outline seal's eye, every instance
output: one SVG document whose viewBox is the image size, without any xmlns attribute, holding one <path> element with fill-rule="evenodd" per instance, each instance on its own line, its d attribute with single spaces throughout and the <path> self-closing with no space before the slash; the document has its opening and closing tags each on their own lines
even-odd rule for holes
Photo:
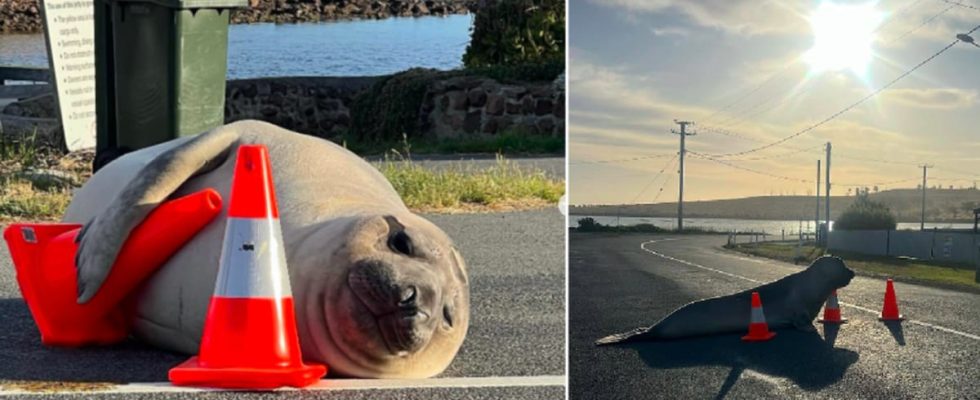
<svg viewBox="0 0 980 400">
<path fill-rule="evenodd" d="M 398 231 L 389 236 L 388 243 L 389 248 L 398 253 L 408 256 L 414 256 L 414 248 L 412 240 L 405 231 Z"/>
</svg>

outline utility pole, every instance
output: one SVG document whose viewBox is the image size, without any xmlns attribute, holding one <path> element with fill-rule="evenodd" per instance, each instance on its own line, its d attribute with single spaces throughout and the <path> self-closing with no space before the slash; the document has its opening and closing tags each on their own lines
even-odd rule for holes
<svg viewBox="0 0 980 400">
<path fill-rule="evenodd" d="M 927 178 L 927 169 L 932 167 L 932 165 L 923 164 L 919 166 L 923 169 L 922 186 L 921 213 L 920 230 L 924 230 L 925 214 L 926 200 Z"/>
<path fill-rule="evenodd" d="M 815 196 L 816 200 L 815 226 L 819 230 L 820 214 L 820 196 L 821 174 L 821 160 L 817 159 L 816 188 Z"/>
<path fill-rule="evenodd" d="M 679 192 L 677 226 L 678 233 L 683 230 L 683 204 L 684 182 L 684 160 L 686 151 L 685 146 L 685 137 L 691 135 L 695 135 L 695 132 L 687 132 L 686 129 L 687 125 L 694 125 L 694 121 L 679 121 L 675 119 L 674 122 L 680 126 L 680 132 L 672 130 L 672 133 L 680 135 L 679 166 Z"/>
<path fill-rule="evenodd" d="M 825 180 L 826 192 L 825 207 L 826 229 L 826 233 L 824 239 L 826 245 L 829 249 L 829 242 L 831 223 L 830 205 L 831 197 L 830 199 L 831 191 L 831 151 L 832 149 L 831 142 L 827 142 L 826 147 L 826 176 Z"/>
</svg>

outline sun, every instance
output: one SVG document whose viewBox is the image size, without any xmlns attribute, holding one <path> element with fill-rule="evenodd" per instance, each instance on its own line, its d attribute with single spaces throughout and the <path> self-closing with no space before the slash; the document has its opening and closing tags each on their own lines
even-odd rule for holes
<svg viewBox="0 0 980 400">
<path fill-rule="evenodd" d="M 810 66 L 813 73 L 848 70 L 863 77 L 873 56 L 872 47 L 875 32 L 885 14 L 875 9 L 876 2 L 861 4 L 837 4 L 825 1 L 808 18 L 814 34 L 814 46 L 804 55 L 804 59 Z"/>
</svg>

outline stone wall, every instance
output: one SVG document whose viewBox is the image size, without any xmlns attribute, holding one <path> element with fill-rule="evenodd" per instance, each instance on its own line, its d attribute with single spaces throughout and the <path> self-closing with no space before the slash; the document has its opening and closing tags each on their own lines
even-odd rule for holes
<svg viewBox="0 0 980 400">
<path fill-rule="evenodd" d="M 473 77 L 460 77 L 438 82 L 431 86 L 422 110 L 425 131 L 440 139 L 450 138 L 490 136 L 503 132 L 518 132 L 524 134 L 556 136 L 564 135 L 564 91 L 562 85 L 547 82 L 532 84 L 502 84 L 492 79 Z"/>
<path fill-rule="evenodd" d="M 355 95 L 373 84 L 377 78 L 369 77 L 310 77 L 308 78 L 266 78 L 228 81 L 226 89 L 225 120 L 229 122 L 245 119 L 257 119 L 266 121 L 294 131 L 305 133 L 328 139 L 338 140 L 340 135 L 348 131 L 350 127 L 350 107 Z"/>
<path fill-rule="evenodd" d="M 421 133 L 423 137 L 440 139 L 489 137 L 502 132 L 559 137 L 564 135 L 564 90 L 562 85 L 548 82 L 521 84 L 502 84 L 492 79 L 475 77 L 458 77 L 432 83 L 419 110 L 419 118 L 424 121 Z M 244 119 L 260 119 L 299 132 L 337 141 L 350 129 L 351 120 L 350 111 L 354 97 L 379 79 L 371 77 L 350 78 L 268 78 L 232 81 L 228 82 L 225 117 L 228 122 Z"/>
<path fill-rule="evenodd" d="M 269 22 L 283 23 L 324 21 L 363 18 L 368 19 L 380 19 L 398 16 L 402 17 L 441 16 L 456 14 L 464 14 L 470 12 L 477 3 L 473 0 L 391 0 L 387 1 L 375 0 L 251 0 L 252 7 L 235 10 L 232 14 L 232 23 L 246 23 Z"/>
<path fill-rule="evenodd" d="M 429 139 L 486 138 L 504 132 L 529 135 L 563 136 L 565 124 L 564 111 L 564 88 L 561 82 L 548 82 L 517 84 L 504 84 L 488 78 L 472 77 L 456 77 L 434 82 L 430 85 L 419 108 L 419 120 L 423 121 L 421 136 Z M 345 139 L 344 135 L 351 131 L 351 109 L 355 96 L 372 86 L 381 77 L 284 77 L 227 81 L 226 91 L 225 120 L 229 122 L 245 119 L 263 120 L 291 130 L 339 142 Z M 35 123 L 39 117 L 58 126 L 53 94 L 10 104 L 3 108 L 1 115 L 11 122 L 14 118 L 23 123 Z M 47 136 L 57 136 L 58 131 Z"/>
<path fill-rule="evenodd" d="M 379 19 L 397 16 L 406 17 L 433 16 L 443 16 L 453 14 L 465 14 L 473 11 L 477 5 L 477 0 L 250 0 L 250 7 L 234 10 L 231 17 L 233 23 L 259 23 L 263 22 L 286 23 L 327 21 L 350 19 Z M 41 32 L 42 28 L 40 9 L 40 0 L 0 0 L 0 33 L 26 33 Z"/>
</svg>

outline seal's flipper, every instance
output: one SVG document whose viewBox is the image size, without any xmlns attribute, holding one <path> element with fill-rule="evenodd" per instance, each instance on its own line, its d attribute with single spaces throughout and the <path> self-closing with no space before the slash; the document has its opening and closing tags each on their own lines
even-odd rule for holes
<svg viewBox="0 0 980 400">
<path fill-rule="evenodd" d="M 626 332 L 610 335 L 599 339 L 595 341 L 595 345 L 599 346 L 639 341 L 650 338 L 651 327 L 642 327 L 644 328 L 639 328 Z"/>
<path fill-rule="evenodd" d="M 77 270 L 78 294 L 77 301 L 81 304 L 88 302 L 100 288 L 126 239 L 134 228 L 158 205 L 165 200 L 189 179 L 198 174 L 207 172 L 217 167 L 228 157 L 229 151 L 240 137 L 240 132 L 233 124 L 212 130 L 160 154 L 144 167 L 123 189 L 104 211 L 86 224 L 77 238 L 79 245 L 75 259 Z"/>
</svg>

